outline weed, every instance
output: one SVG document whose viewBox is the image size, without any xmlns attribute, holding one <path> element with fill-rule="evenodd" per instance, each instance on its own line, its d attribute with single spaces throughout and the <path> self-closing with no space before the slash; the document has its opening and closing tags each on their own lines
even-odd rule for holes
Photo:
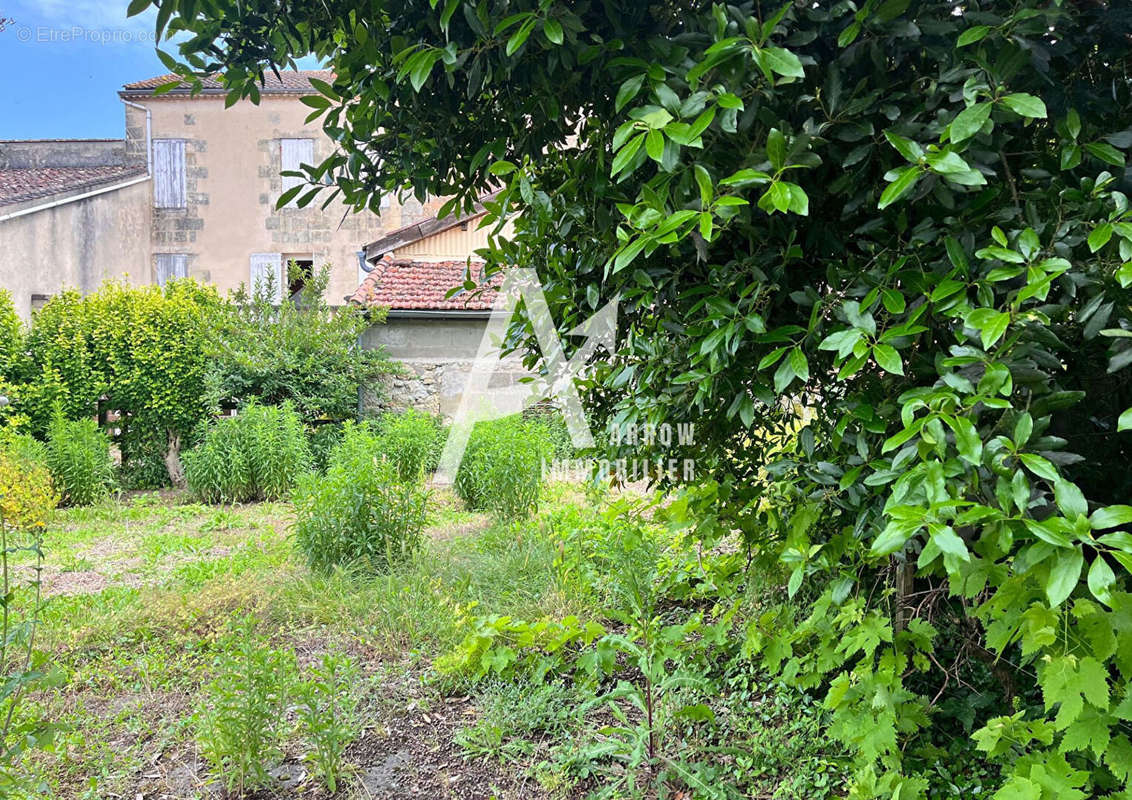
<svg viewBox="0 0 1132 800">
<path fill-rule="evenodd" d="M 483 687 L 476 699 L 477 719 L 473 724 L 456 733 L 455 741 L 468 757 L 489 757 L 504 761 L 516 761 L 530 757 L 539 745 L 569 734 L 581 723 L 576 691 L 564 681 L 543 684 L 521 681 L 492 683 Z"/>
<path fill-rule="evenodd" d="M 199 528 L 201 532 L 224 531 L 230 530 L 240 525 L 240 517 L 231 511 L 223 510 L 214 512 Z"/>
<path fill-rule="evenodd" d="M 272 648 L 256 630 L 256 618 L 248 616 L 241 619 L 223 643 L 223 649 L 215 664 L 215 678 L 205 687 L 201 704 L 196 716 L 198 741 L 203 755 L 217 780 L 222 781 L 228 791 L 240 793 L 264 786 L 270 781 L 268 771 L 282 755 L 283 723 L 289 689 L 295 680 L 296 668 L 293 653 Z"/>
<path fill-rule="evenodd" d="M 278 500 L 287 496 L 300 475 L 309 470 L 311 458 L 301 420 L 289 404 L 278 407 L 260 406 L 252 403 L 235 417 L 219 420 L 208 428 L 200 445 L 183 454 L 186 480 L 196 495 L 208 503 L 236 503 L 254 500 Z"/>
<path fill-rule="evenodd" d="M 537 421 L 528 421 L 516 416 L 490 422 L 478 423 L 473 430 L 455 479 L 455 489 L 470 509 L 487 510 L 503 521 L 526 518 L 537 509 L 542 482 L 543 459 L 550 455 L 551 446 L 545 425 Z"/>
<path fill-rule="evenodd" d="M 378 421 L 376 427 L 380 437 L 380 449 L 383 455 L 395 465 L 399 478 L 404 481 L 420 480 L 424 474 L 436 469 L 444 442 L 445 430 L 439 418 L 412 409 L 401 412 L 384 414 Z"/>
<path fill-rule="evenodd" d="M 356 701 L 351 689 L 359 673 L 353 662 L 345 657 L 327 654 L 321 662 L 297 688 L 297 709 L 302 735 L 310 748 L 305 757 L 316 775 L 332 793 L 336 791 L 344 771 L 343 756 L 346 748 L 357 735 L 359 726 L 356 711 Z"/>
<path fill-rule="evenodd" d="M 379 456 L 379 438 L 363 428 L 351 428 L 333 454 L 325 476 L 309 474 L 299 484 L 294 497 L 297 519 L 295 529 L 298 546 L 312 567 L 325 571 L 337 566 L 361 565 L 368 569 L 380 571 L 405 560 L 419 548 L 426 512 L 428 493 L 417 484 L 401 482 L 393 465 Z"/>
<path fill-rule="evenodd" d="M 55 485 L 68 505 L 88 505 L 99 502 L 109 496 L 114 485 L 114 469 L 110 454 L 110 441 L 93 419 L 67 420 L 57 414 L 48 430 L 47 463 Z"/>
</svg>

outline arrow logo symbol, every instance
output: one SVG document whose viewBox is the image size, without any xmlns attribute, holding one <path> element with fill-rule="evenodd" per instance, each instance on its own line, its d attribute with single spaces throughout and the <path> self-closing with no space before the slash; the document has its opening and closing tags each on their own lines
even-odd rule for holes
<svg viewBox="0 0 1132 800">
<path fill-rule="evenodd" d="M 618 297 L 612 300 L 583 322 L 567 332 L 567 336 L 585 336 L 585 341 L 567 361 L 536 272 L 533 268 L 511 268 L 507 273 L 495 302 L 441 457 L 435 480 L 440 484 L 451 484 L 454 480 L 475 423 L 511 415 L 544 400 L 555 399 L 563 413 L 574 447 L 592 447 L 594 442 L 575 383 L 599 347 L 612 354 L 616 347 Z M 502 357 L 506 332 L 520 299 L 524 301 L 547 372 L 524 384 L 492 388 L 490 384 Z"/>
</svg>

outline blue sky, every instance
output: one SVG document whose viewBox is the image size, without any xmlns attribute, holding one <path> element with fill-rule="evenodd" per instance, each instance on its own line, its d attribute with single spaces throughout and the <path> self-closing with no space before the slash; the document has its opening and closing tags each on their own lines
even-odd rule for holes
<svg viewBox="0 0 1132 800">
<path fill-rule="evenodd" d="M 124 134 L 124 111 L 116 92 L 124 83 L 167 72 L 155 56 L 153 37 L 153 12 L 127 20 L 125 12 L 129 0 L 0 0 L 0 17 L 14 20 L 0 35 L 0 74 L 5 75 L 3 93 L 4 113 L 0 115 L 0 139 L 45 138 L 121 138 Z"/>
</svg>

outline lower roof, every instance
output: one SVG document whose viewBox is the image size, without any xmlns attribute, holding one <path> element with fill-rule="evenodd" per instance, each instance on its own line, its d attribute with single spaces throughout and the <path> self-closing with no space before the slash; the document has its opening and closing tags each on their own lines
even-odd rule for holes
<svg viewBox="0 0 1132 800">
<path fill-rule="evenodd" d="M 0 207 L 66 194 L 71 195 L 109 185 L 132 177 L 146 175 L 145 165 L 115 165 L 88 167 L 42 167 L 7 169 L 0 169 Z"/>
<path fill-rule="evenodd" d="M 448 298 L 449 290 L 462 286 L 468 278 L 482 285 L 484 263 L 480 261 L 415 261 L 387 256 L 377 262 L 374 268 L 348 300 L 352 304 L 368 308 L 384 307 L 392 311 L 405 310 L 438 311 L 490 311 L 503 276 L 497 274 L 487 284 L 488 288 L 483 292 L 465 291 Z"/>
</svg>

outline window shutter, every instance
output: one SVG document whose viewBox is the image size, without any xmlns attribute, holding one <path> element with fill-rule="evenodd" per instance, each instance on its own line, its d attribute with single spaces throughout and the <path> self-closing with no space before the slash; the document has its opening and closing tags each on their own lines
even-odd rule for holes
<svg viewBox="0 0 1132 800">
<path fill-rule="evenodd" d="M 178 139 L 156 139 L 152 141 L 153 151 L 153 171 L 155 208 L 186 208 L 185 159 L 185 141 Z"/>
<path fill-rule="evenodd" d="M 253 295 L 259 290 L 265 289 L 270 282 L 272 286 L 271 301 L 277 305 L 281 304 L 283 295 L 283 282 L 282 257 L 281 253 L 253 253 L 250 258 L 250 289 Z"/>
<path fill-rule="evenodd" d="M 299 171 L 302 164 L 314 165 L 314 140 L 309 138 L 287 138 L 280 140 L 281 152 L 281 171 Z M 305 183 L 304 179 L 285 175 L 282 178 L 282 191 L 285 192 L 294 187 Z M 296 207 L 297 196 L 285 207 Z"/>
<path fill-rule="evenodd" d="M 187 254 L 177 254 L 157 254 L 156 261 L 157 283 L 163 288 L 170 279 L 187 277 Z"/>
</svg>

